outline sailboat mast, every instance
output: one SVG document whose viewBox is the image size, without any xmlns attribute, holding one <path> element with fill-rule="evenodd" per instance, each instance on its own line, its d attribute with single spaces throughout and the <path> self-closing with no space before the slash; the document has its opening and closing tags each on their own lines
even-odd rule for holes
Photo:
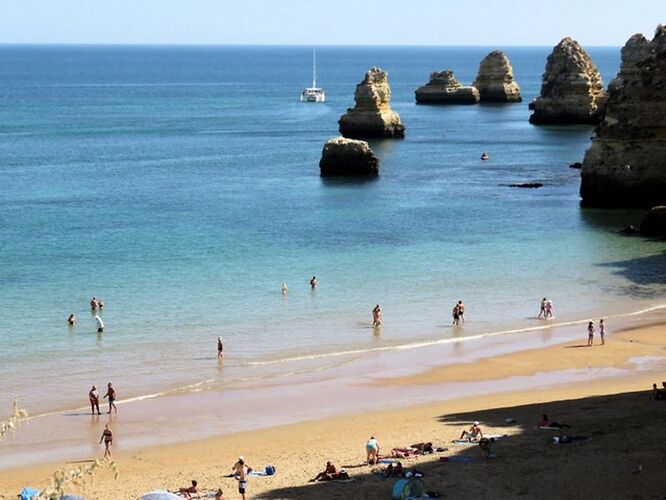
<svg viewBox="0 0 666 500">
<path fill-rule="evenodd" d="M 312 87 L 315 88 L 316 86 L 316 49 L 313 48 L 313 78 Z"/>
</svg>

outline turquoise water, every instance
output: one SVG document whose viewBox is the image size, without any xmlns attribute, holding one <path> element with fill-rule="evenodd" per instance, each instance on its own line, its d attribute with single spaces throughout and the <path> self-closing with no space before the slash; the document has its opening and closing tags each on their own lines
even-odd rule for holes
<svg viewBox="0 0 666 500">
<path fill-rule="evenodd" d="M 548 48 L 507 48 L 525 100 L 521 104 L 448 107 L 415 106 L 412 92 L 434 70 L 452 68 L 463 83 L 473 81 L 480 59 L 493 48 L 321 48 L 318 52 L 318 82 L 326 89 L 328 101 L 318 106 L 298 103 L 299 92 L 310 80 L 311 48 L 205 47 L 4 47 L 0 47 L 0 286 L 0 414 L 16 394 L 33 412 L 85 405 L 89 386 L 114 381 L 122 400 L 198 383 L 239 386 L 341 362 L 339 358 L 319 358 L 315 364 L 261 362 L 348 350 L 361 350 L 533 325 L 541 296 L 553 297 L 557 319 L 579 319 L 600 311 L 628 311 L 661 301 L 666 267 L 663 243 L 619 236 L 613 230 L 639 218 L 641 213 L 582 210 L 578 204 L 579 173 L 567 165 L 582 158 L 593 130 L 588 127 L 553 128 L 529 126 L 527 103 L 538 91 Z M 371 143 L 381 158 L 381 176 L 370 183 L 320 179 L 318 163 L 324 141 L 337 133 L 337 119 L 353 101 L 354 86 L 373 64 L 389 71 L 394 107 L 407 127 L 405 140 Z M 589 49 L 607 84 L 619 67 L 619 48 Z M 99 337 L 87 304 L 93 295 L 104 297 L 106 332 Z M 468 324 L 456 332 L 450 328 L 450 309 L 458 299 L 466 300 Z M 385 324 L 379 333 L 370 328 L 370 311 L 377 302 L 383 306 Z M 224 335 L 228 355 L 223 366 L 215 362 L 216 336 Z M 542 181 L 546 187 L 536 190 L 510 189 L 504 183 Z M 313 294 L 307 282 L 316 273 L 321 285 Z M 72 330 L 65 321 L 71 311 L 80 318 Z M 284 280 L 291 291 L 283 298 L 278 288 Z M 492 155 L 489 162 L 478 161 L 482 150 Z"/>
</svg>

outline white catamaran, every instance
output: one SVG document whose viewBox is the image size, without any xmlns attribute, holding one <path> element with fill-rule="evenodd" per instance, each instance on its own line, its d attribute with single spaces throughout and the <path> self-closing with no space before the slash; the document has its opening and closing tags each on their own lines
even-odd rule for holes
<svg viewBox="0 0 666 500">
<path fill-rule="evenodd" d="M 312 86 L 303 90 L 300 99 L 301 102 L 325 102 L 325 98 L 326 98 L 324 89 L 316 86 L 316 58 L 315 51 L 313 48 L 313 75 Z"/>
</svg>

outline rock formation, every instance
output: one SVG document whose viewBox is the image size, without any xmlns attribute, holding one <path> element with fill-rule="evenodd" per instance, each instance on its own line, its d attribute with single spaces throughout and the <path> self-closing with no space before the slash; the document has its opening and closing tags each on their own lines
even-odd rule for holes
<svg viewBox="0 0 666 500">
<path fill-rule="evenodd" d="M 600 74 L 596 67 L 582 47 L 573 39 L 566 37 L 556 46 L 548 57 L 539 97 L 530 103 L 530 108 L 534 111 L 529 120 L 532 124 L 574 124 L 597 123 L 602 116 L 606 96 Z"/>
<path fill-rule="evenodd" d="M 342 137 L 339 137 L 328 140 L 325 145 L 322 152 L 322 157 L 319 164 L 321 176 L 376 176 L 379 172 L 379 160 L 366 141 L 347 139 Z"/>
<path fill-rule="evenodd" d="M 486 102 L 518 102 L 522 101 L 518 84 L 514 80 L 513 69 L 509 60 L 505 53 L 500 50 L 495 50 L 487 55 L 481 62 L 479 68 L 476 79 L 473 84 L 479 92 L 480 100 Z"/>
<path fill-rule="evenodd" d="M 586 151 L 581 172 L 581 196 L 585 205 L 616 207 L 652 207 L 658 205 L 666 205 L 666 26 L 659 25 L 651 42 L 639 34 L 632 36 L 622 49 L 622 63 L 618 75 L 609 85 L 609 96 L 604 118 L 597 128 L 590 148 Z"/>
<path fill-rule="evenodd" d="M 656 206 L 651 209 L 643 218 L 640 225 L 640 231 L 641 235 L 649 237 L 659 237 L 661 238 L 666 237 L 666 206 Z"/>
<path fill-rule="evenodd" d="M 461 85 L 455 78 L 453 71 L 449 70 L 431 73 L 429 82 L 425 85 L 417 88 L 415 91 L 416 103 L 440 104 L 475 104 L 479 102 L 479 91 L 474 87 Z"/>
<path fill-rule="evenodd" d="M 343 136 L 351 138 L 367 138 L 380 137 L 403 138 L 405 127 L 400 121 L 399 115 L 391 110 L 390 105 L 391 91 L 388 82 L 388 74 L 379 68 L 373 67 L 366 74 L 362 82 L 357 85 L 354 98 L 356 103 L 355 108 L 349 108 L 345 114 L 339 119 L 339 130 Z"/>
</svg>

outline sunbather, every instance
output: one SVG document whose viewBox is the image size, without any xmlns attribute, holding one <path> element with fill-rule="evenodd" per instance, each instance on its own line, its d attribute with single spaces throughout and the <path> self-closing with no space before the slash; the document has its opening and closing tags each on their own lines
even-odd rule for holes
<svg viewBox="0 0 666 500">
<path fill-rule="evenodd" d="M 198 496 L 197 484 L 198 484 L 196 480 L 192 480 L 191 482 L 191 486 L 189 487 L 185 487 L 179 488 L 179 490 L 178 494 L 183 497 L 188 499 L 195 498 L 193 495 L 197 495 L 198 498 L 199 494 Z"/>
<path fill-rule="evenodd" d="M 398 477 L 402 476 L 403 470 L 402 462 L 397 462 L 388 464 L 382 475 L 384 478 L 393 477 Z"/>
<path fill-rule="evenodd" d="M 415 457 L 419 453 L 417 449 L 410 447 L 405 448 L 393 448 L 391 451 L 391 457 L 396 458 L 408 458 Z"/>
<path fill-rule="evenodd" d="M 349 477 L 347 473 L 341 470 L 337 465 L 330 461 L 327 461 L 325 469 L 312 479 L 311 478 L 310 482 L 323 481 L 335 480 L 340 479 L 346 479 Z"/>
<path fill-rule="evenodd" d="M 476 441 L 483 437 L 482 429 L 478 426 L 481 424 L 477 421 L 475 421 L 469 430 L 463 430 L 462 435 L 461 433 L 460 439 L 466 439 L 470 441 Z"/>
<path fill-rule="evenodd" d="M 537 423 L 537 427 L 560 428 L 569 428 L 570 426 L 565 424 L 561 424 L 559 423 L 549 419 L 546 414 L 543 414 L 541 420 Z"/>
<path fill-rule="evenodd" d="M 414 449 L 419 453 L 422 454 L 429 454 L 434 453 L 435 450 L 432 442 L 427 442 L 423 443 L 419 443 L 411 445 L 409 446 Z"/>
<path fill-rule="evenodd" d="M 228 500 L 226 496 L 224 494 L 222 490 L 223 489 L 218 489 L 215 494 L 214 500 Z"/>
</svg>

